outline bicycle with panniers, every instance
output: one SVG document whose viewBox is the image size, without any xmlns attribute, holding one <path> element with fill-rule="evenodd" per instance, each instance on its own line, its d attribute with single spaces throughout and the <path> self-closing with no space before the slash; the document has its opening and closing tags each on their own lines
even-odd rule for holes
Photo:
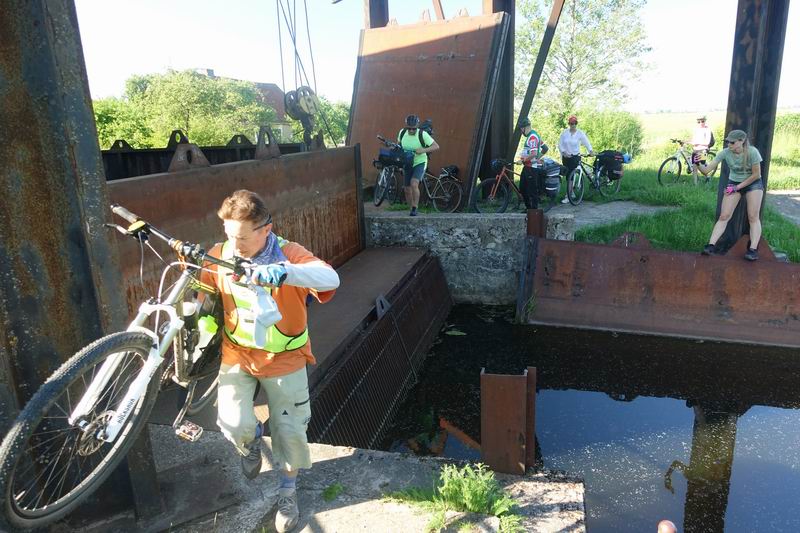
<svg viewBox="0 0 800 533">
<path fill-rule="evenodd" d="M 630 156 L 614 150 L 605 150 L 593 156 L 589 155 L 579 155 L 579 162 L 577 167 L 571 171 L 567 177 L 567 198 L 572 205 L 579 205 L 584 197 L 587 184 L 598 191 L 603 197 L 610 197 L 618 193 L 624 173 L 624 164 L 630 162 Z M 595 157 L 594 163 L 590 165 L 583 160 L 589 157 Z"/>
<path fill-rule="evenodd" d="M 512 211 L 518 211 L 525 203 L 524 195 L 515 182 L 521 179 L 521 174 L 514 171 L 513 164 L 503 159 L 498 158 L 491 161 L 491 168 L 496 177 L 482 180 L 475 188 L 473 194 L 473 202 L 475 210 L 480 213 L 504 213 L 510 206 Z M 564 171 L 564 167 L 550 158 L 546 157 L 539 160 L 533 160 L 532 167 L 545 170 L 546 176 L 542 189 L 533 193 L 540 196 L 544 194 L 547 200 L 542 207 L 545 212 L 555 205 L 560 189 L 561 183 L 560 178 Z M 546 145 L 543 145 L 543 153 L 547 152 Z M 523 164 L 519 160 L 516 164 Z"/>
</svg>

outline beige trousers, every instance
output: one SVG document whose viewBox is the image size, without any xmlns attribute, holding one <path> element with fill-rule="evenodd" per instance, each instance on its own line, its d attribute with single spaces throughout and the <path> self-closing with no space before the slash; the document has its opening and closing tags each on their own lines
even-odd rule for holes
<svg viewBox="0 0 800 533">
<path fill-rule="evenodd" d="M 253 441 L 255 436 L 257 421 L 254 411 L 253 396 L 258 382 L 266 392 L 269 412 L 269 427 L 272 440 L 273 459 L 279 469 L 289 471 L 312 467 L 306 433 L 311 414 L 307 373 L 305 367 L 290 374 L 277 377 L 255 377 L 241 369 L 239 365 L 231 365 L 221 364 L 219 372 L 218 405 L 218 418 L 217 423 L 222 432 L 236 447 L 243 456 L 248 453 L 247 445 Z"/>
</svg>

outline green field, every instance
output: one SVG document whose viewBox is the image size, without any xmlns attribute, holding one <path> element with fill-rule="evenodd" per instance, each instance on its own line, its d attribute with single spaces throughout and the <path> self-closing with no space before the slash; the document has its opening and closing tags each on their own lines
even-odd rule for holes
<svg viewBox="0 0 800 533">
<path fill-rule="evenodd" d="M 659 186 L 657 179 L 657 170 L 664 158 L 675 151 L 676 145 L 669 142 L 670 137 L 688 138 L 695 124 L 697 113 L 659 113 L 639 115 L 645 130 L 644 152 L 627 166 L 620 193 L 613 200 L 630 200 L 649 205 L 676 206 L 677 210 L 650 216 L 633 216 L 621 222 L 579 231 L 576 239 L 592 242 L 609 242 L 625 231 L 642 232 L 656 248 L 689 251 L 699 251 L 706 242 L 715 220 L 716 194 L 716 179 L 709 185 L 694 186 L 690 183 L 669 187 Z M 800 135 L 776 132 L 768 179 L 768 190 L 800 189 Z M 770 208 L 768 199 L 766 209 L 762 216 L 765 237 L 773 248 L 787 253 L 793 262 L 800 262 L 800 229 Z M 724 111 L 706 113 L 717 140 L 716 149 L 722 149 L 722 127 L 724 123 Z M 606 201 L 595 194 L 588 197 L 589 201 Z"/>
</svg>

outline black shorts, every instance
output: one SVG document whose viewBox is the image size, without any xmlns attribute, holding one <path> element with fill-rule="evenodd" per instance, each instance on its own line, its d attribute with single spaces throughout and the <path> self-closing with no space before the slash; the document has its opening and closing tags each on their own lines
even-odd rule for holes
<svg viewBox="0 0 800 533">
<path fill-rule="evenodd" d="M 415 179 L 419 181 L 423 178 L 426 165 L 425 163 L 421 163 L 412 167 L 413 166 L 406 166 L 404 169 L 404 178 L 405 186 L 411 186 L 411 180 Z"/>
<path fill-rule="evenodd" d="M 744 195 L 748 192 L 758 190 L 763 190 L 763 184 L 762 179 L 758 179 L 745 187 L 741 188 L 737 192 Z M 735 183 L 734 181 L 729 183 Z"/>
</svg>

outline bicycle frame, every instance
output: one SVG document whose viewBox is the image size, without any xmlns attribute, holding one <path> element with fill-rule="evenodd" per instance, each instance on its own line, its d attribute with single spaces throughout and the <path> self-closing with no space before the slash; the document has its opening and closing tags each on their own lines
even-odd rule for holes
<svg viewBox="0 0 800 533">
<path fill-rule="evenodd" d="M 503 169 L 495 177 L 495 183 L 490 193 L 491 198 L 495 196 L 497 190 L 500 186 L 501 182 L 506 182 L 521 200 L 523 197 L 521 191 L 517 186 L 514 178 L 518 176 L 521 180 L 521 174 L 515 172 L 507 166 L 503 166 Z M 511 177 L 508 177 L 510 173 Z"/>
<path fill-rule="evenodd" d="M 195 278 L 188 269 L 183 271 L 180 277 L 162 304 L 144 303 L 140 305 L 139 312 L 126 330 L 145 333 L 153 339 L 153 345 L 143 366 L 137 376 L 129 386 L 127 392 L 120 403 L 123 407 L 121 411 L 114 412 L 106 427 L 97 435 L 97 439 L 112 443 L 117 436 L 163 361 L 165 352 L 184 325 L 184 321 L 177 315 L 176 304 L 182 300 L 186 290 Z M 68 422 L 83 429 L 88 425 L 88 421 L 82 419 L 94 406 L 108 383 L 115 373 L 122 360 L 122 354 L 116 354 L 106 360 L 69 417 Z M 161 340 L 153 331 L 143 326 L 153 313 L 164 311 L 169 316 L 168 327 Z"/>
</svg>

